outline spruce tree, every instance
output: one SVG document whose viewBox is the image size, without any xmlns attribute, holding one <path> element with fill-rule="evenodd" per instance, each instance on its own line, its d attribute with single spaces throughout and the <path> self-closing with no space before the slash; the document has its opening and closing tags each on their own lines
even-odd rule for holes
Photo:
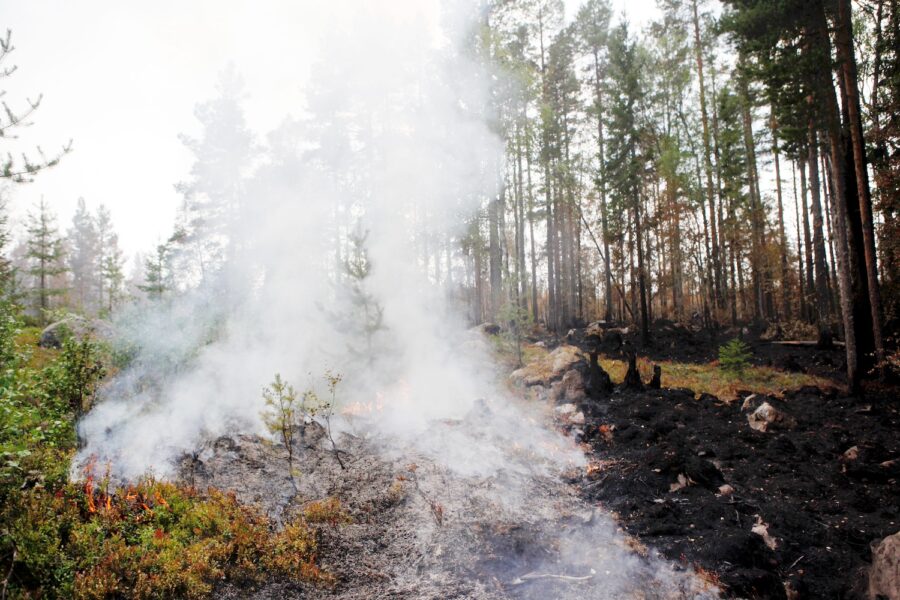
<svg viewBox="0 0 900 600">
<path fill-rule="evenodd" d="M 55 217 L 43 198 L 29 215 L 27 229 L 28 236 L 26 257 L 29 262 L 28 274 L 33 278 L 32 296 L 36 299 L 35 307 L 39 313 L 39 318 L 46 319 L 46 313 L 51 307 L 51 299 L 66 292 L 66 288 L 60 285 L 59 276 L 65 273 L 63 241 L 58 232 Z"/>
</svg>

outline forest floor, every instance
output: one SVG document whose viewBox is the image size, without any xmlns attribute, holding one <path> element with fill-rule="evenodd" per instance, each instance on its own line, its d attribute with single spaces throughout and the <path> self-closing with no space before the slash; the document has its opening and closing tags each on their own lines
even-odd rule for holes
<svg viewBox="0 0 900 600">
<path fill-rule="evenodd" d="M 656 345 L 638 352 L 663 368 L 663 389 L 629 390 L 619 386 L 611 393 L 587 398 L 577 405 L 586 420 L 564 427 L 581 438 L 594 465 L 577 482 L 585 499 L 614 513 L 625 530 L 669 559 L 699 567 L 720 583 L 727 596 L 755 598 L 863 598 L 871 544 L 900 530 L 900 434 L 900 395 L 896 388 L 868 388 L 864 399 L 842 393 L 841 375 L 842 352 L 772 344 L 751 335 L 756 386 L 751 377 L 716 384 L 715 351 L 729 336 L 716 337 L 671 328 L 658 334 Z M 786 422 L 762 432 L 749 428 L 748 414 L 764 400 L 790 417 Z M 574 331 L 563 341 L 543 340 L 547 350 L 566 342 L 588 349 L 581 331 Z M 625 364 L 609 355 L 600 361 L 618 383 Z M 719 398 L 703 387 L 722 390 Z M 677 372 L 667 383 L 666 370 Z"/>
<path fill-rule="evenodd" d="M 694 576 L 691 568 L 667 562 L 623 533 L 614 520 L 581 497 L 577 486 L 561 480 L 557 472 L 540 469 L 539 462 L 508 445 L 508 468 L 489 473 L 460 473 L 407 444 L 393 445 L 379 438 L 346 434 L 339 438 L 345 469 L 339 466 L 318 425 L 307 425 L 298 444 L 298 462 L 301 466 L 296 494 L 289 479 L 284 449 L 251 436 L 222 437 L 212 442 L 195 457 L 184 462 L 181 475 L 200 489 L 208 485 L 233 491 L 242 503 L 259 505 L 276 520 L 300 510 L 310 499 L 337 498 L 350 519 L 319 530 L 317 563 L 335 579 L 332 587 L 273 579 L 262 585 L 224 583 L 215 594 L 222 599 L 330 598 L 356 600 L 376 598 L 497 600 L 596 599 L 642 599 L 715 598 L 711 584 Z M 479 439 L 492 436 L 492 408 L 479 404 L 464 420 L 438 423 L 429 428 L 426 437 L 454 436 L 456 429 L 467 429 Z"/>
</svg>

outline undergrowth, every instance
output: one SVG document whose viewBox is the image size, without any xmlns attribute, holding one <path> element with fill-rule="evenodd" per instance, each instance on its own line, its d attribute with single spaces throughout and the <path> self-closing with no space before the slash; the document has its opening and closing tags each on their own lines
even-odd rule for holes
<svg viewBox="0 0 900 600">
<path fill-rule="evenodd" d="M 735 399 L 739 390 L 771 395 L 779 395 L 787 390 L 808 386 L 831 388 L 837 385 L 833 380 L 806 374 L 784 371 L 773 367 L 749 365 L 737 376 L 724 372 L 716 362 L 699 364 L 670 361 L 654 361 L 639 357 L 637 363 L 638 369 L 644 381 L 649 381 L 652 376 L 654 363 L 662 368 L 661 386 L 668 388 L 688 388 L 699 394 L 707 393 L 727 401 Z M 614 383 L 623 382 L 627 369 L 627 362 L 602 356 L 599 359 L 599 364 L 610 376 Z M 545 359 L 550 354 L 544 347 L 529 345 L 525 348 L 526 364 Z M 549 362 L 546 369 L 549 375 Z"/>
<path fill-rule="evenodd" d="M 211 489 L 203 492 L 153 479 L 113 490 L 102 466 L 89 465 L 82 482 L 69 482 L 69 466 L 77 445 L 74 424 L 77 413 L 88 408 L 111 355 L 92 340 L 74 340 L 60 351 L 37 348 L 38 330 L 24 327 L 12 306 L 0 303 L 0 598 L 96 599 L 113 598 L 154 599 L 211 597 L 217 584 L 225 580 L 251 584 L 270 576 L 330 585 L 334 579 L 316 565 L 318 523 L 346 523 L 346 514 L 334 498 L 312 505 L 279 529 L 255 508 L 239 504 L 234 496 Z"/>
</svg>

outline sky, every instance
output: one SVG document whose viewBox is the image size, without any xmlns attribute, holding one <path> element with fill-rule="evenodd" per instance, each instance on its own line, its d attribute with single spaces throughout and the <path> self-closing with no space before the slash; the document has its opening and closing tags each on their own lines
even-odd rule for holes
<svg viewBox="0 0 900 600">
<path fill-rule="evenodd" d="M 245 80 L 249 94 L 244 106 L 249 126 L 262 137 L 288 115 L 301 113 L 304 83 L 315 54 L 317 27 L 327 27 L 316 14 L 315 3 L 286 0 L 157 0 L 153 2 L 114 2 L 110 0 L 0 0 L 5 21 L 0 27 L 12 29 L 15 50 L 8 60 L 19 69 L 1 84 L 11 108 L 24 106 L 25 99 L 43 94 L 43 101 L 30 126 L 15 140 L 6 140 L 4 150 L 14 154 L 40 145 L 48 156 L 72 139 L 73 151 L 55 168 L 40 174 L 32 184 L 8 186 L 3 192 L 10 202 L 14 226 L 22 223 L 29 208 L 43 196 L 58 215 L 61 228 L 66 230 L 79 197 L 84 197 L 90 209 L 104 203 L 110 210 L 126 255 L 149 250 L 169 235 L 180 198 L 173 185 L 187 177 L 192 159 L 178 135 L 196 133 L 198 125 L 193 115 L 195 105 L 213 96 L 218 74 L 232 62 Z M 655 0 L 612 0 L 617 14 L 625 14 L 639 28 L 655 16 Z M 566 0 L 567 15 L 573 16 L 582 0 Z"/>
</svg>

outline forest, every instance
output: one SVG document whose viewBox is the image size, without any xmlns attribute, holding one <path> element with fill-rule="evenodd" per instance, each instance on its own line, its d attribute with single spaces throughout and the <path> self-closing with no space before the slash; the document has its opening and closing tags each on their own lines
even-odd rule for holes
<svg viewBox="0 0 900 600">
<path fill-rule="evenodd" d="M 393 10 L 353 0 L 345 8 L 321 9 L 301 31 L 321 45 L 301 86 L 305 101 L 271 130 L 259 131 L 247 100 L 255 92 L 231 63 L 206 99 L 182 98 L 197 127 L 176 139 L 190 166 L 172 185 L 178 208 L 156 244 L 135 252 L 117 212 L 163 210 L 82 196 L 72 178 L 75 211 L 62 223 L 58 197 L 21 205 L 18 197 L 50 173 L 64 177 L 79 138 L 48 151 L 19 142 L 48 109 L 39 96 L 6 95 L 17 77 L 16 22 L 0 39 L 0 145 L 4 145 L 0 204 L 0 600 L 8 598 L 719 598 L 900 598 L 900 393 L 900 3 L 896 0 L 657 0 L 649 16 L 610 0 L 401 0 Z M 104 156 L 88 157 L 102 178 Z"/>
</svg>

